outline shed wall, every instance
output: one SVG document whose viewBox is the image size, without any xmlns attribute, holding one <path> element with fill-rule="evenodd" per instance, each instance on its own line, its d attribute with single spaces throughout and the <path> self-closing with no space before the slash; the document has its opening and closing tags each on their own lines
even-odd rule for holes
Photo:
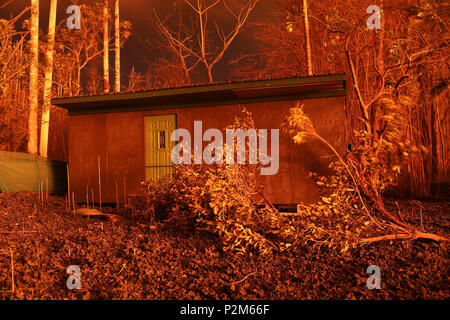
<svg viewBox="0 0 450 320">
<path fill-rule="evenodd" d="M 264 129 L 278 129 L 289 112 L 289 108 L 297 106 L 297 102 L 305 106 L 305 111 L 310 117 L 317 131 L 342 153 L 347 145 L 346 130 L 345 97 L 334 97 L 308 100 L 255 103 L 240 105 L 233 105 L 132 112 L 80 115 L 71 116 L 69 122 L 69 165 L 71 189 L 75 194 L 76 202 L 86 202 L 86 190 L 94 190 L 95 201 L 98 202 L 98 158 L 100 157 L 102 188 L 102 202 L 114 202 L 116 197 L 116 182 L 119 190 L 119 201 L 123 201 L 123 187 L 125 178 L 127 193 L 138 193 L 141 180 L 145 178 L 144 157 L 145 146 L 144 139 L 144 116 L 173 114 L 177 115 L 177 127 L 188 129 L 193 136 L 194 120 L 202 120 L 203 132 L 210 128 L 222 129 L 231 124 L 235 116 L 241 116 L 244 107 L 253 114 L 256 127 Z M 261 180 L 266 185 L 269 198 L 275 203 L 282 204 L 314 201 L 317 196 L 316 186 L 308 176 L 309 171 L 328 173 L 328 164 L 332 157 L 331 152 L 318 142 L 307 143 L 303 146 L 294 145 L 291 138 L 280 130 L 280 168 L 275 176 L 262 176 Z"/>
</svg>

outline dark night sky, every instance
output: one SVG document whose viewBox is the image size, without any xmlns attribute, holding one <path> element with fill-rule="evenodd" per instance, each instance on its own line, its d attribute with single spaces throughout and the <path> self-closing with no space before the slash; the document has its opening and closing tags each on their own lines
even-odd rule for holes
<svg viewBox="0 0 450 320">
<path fill-rule="evenodd" d="M 132 22 L 133 26 L 132 30 L 133 34 L 124 47 L 122 51 L 122 72 L 127 75 L 133 66 L 140 72 L 145 72 L 146 68 L 143 57 L 145 53 L 142 47 L 142 41 L 148 37 L 148 27 L 151 23 L 151 19 L 154 19 L 153 12 L 154 7 L 162 18 L 170 9 L 168 0 L 121 0 L 121 18 Z M 254 22 L 270 19 L 274 13 L 274 9 L 279 7 L 274 0 L 260 0 L 251 14 L 249 21 Z M 229 53 L 225 58 L 234 58 L 245 52 L 250 52 L 252 48 L 252 43 L 245 33 L 242 33 L 235 41 L 231 47 Z M 4 8 L 0 10 L 0 18 L 8 19 L 23 10 L 31 2 L 28 0 L 14 0 Z M 50 0 L 40 0 L 40 28 L 46 32 L 47 31 L 49 6 Z M 67 7 L 74 2 L 70 0 L 58 0 L 58 22 L 64 19 L 68 16 L 65 12 Z M 218 66 L 217 75 L 220 80 L 224 80 L 227 75 L 227 66 L 224 64 Z M 100 0 L 81 0 L 80 3 L 91 4 Z M 9 0 L 0 0 L 0 6 L 6 3 Z M 242 0 L 229 0 L 229 2 L 239 2 Z M 26 14 L 23 18 L 28 18 L 30 14 Z M 113 1 L 109 0 L 112 6 Z"/>
</svg>

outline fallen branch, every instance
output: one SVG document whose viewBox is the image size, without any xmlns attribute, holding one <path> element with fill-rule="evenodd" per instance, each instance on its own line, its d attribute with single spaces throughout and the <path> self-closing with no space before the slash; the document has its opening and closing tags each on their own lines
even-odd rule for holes
<svg viewBox="0 0 450 320">
<path fill-rule="evenodd" d="M 249 277 L 257 273 L 255 272 L 251 272 L 242 279 L 238 281 L 228 283 L 228 285 L 235 285 L 240 283 L 244 281 Z"/>
<path fill-rule="evenodd" d="M 380 241 L 391 240 L 404 239 L 408 239 L 412 240 L 417 239 L 427 239 L 439 242 L 449 241 L 450 239 L 448 239 L 448 238 L 431 233 L 427 233 L 421 232 L 416 230 L 415 232 L 411 233 L 406 233 L 392 234 L 374 237 L 361 239 L 359 244 L 366 244 L 375 242 Z"/>
</svg>

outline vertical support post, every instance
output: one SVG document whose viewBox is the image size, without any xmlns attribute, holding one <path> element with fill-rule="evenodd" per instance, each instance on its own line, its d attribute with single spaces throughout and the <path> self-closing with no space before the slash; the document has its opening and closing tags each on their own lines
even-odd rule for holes
<svg viewBox="0 0 450 320">
<path fill-rule="evenodd" d="M 100 160 L 100 156 L 98 156 L 98 174 L 99 190 L 99 204 L 100 212 L 102 209 L 102 201 L 101 184 L 101 171 Z"/>
<path fill-rule="evenodd" d="M 68 205 L 68 210 L 70 213 L 71 209 L 71 204 L 70 197 L 71 193 L 70 188 L 70 179 L 69 166 L 67 163 L 66 167 L 67 173 L 67 183 L 68 191 L 67 195 Z"/>
</svg>

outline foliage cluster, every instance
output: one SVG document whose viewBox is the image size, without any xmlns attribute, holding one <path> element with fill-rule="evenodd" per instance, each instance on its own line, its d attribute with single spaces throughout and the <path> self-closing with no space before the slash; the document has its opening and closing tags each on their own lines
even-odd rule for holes
<svg viewBox="0 0 450 320">
<path fill-rule="evenodd" d="M 385 97 L 378 100 L 374 123 L 375 136 L 366 130 L 354 131 L 358 141 L 345 156 L 341 154 L 315 130 L 312 122 L 300 106 L 291 109 L 289 115 L 281 126 L 291 137 L 296 145 L 314 141 L 326 145 L 335 156 L 335 160 L 330 163 L 331 175 L 321 176 L 311 173 L 318 187 L 321 198 L 318 202 L 309 205 L 299 204 L 297 214 L 287 216 L 278 212 L 266 197 L 263 186 L 258 183 L 256 172 L 259 165 L 252 166 L 216 164 L 212 165 L 180 165 L 176 167 L 173 178 L 163 177 L 156 181 L 144 181 L 143 186 L 145 194 L 143 208 L 157 219 L 164 219 L 167 224 L 203 230 L 218 235 L 223 242 L 224 249 L 240 254 L 256 251 L 266 255 L 274 250 L 282 251 L 300 244 L 326 247 L 343 252 L 362 243 L 393 238 L 392 234 L 402 233 L 401 238 L 427 237 L 442 240 L 439 236 L 417 232 L 416 228 L 405 222 L 400 212 L 392 213 L 385 209 L 382 194 L 395 184 L 409 157 L 419 151 L 407 138 L 407 122 L 405 116 L 410 101 L 403 97 L 396 99 Z M 236 118 L 232 126 L 246 129 L 255 127 L 250 113 L 245 111 L 247 116 L 243 119 Z"/>
<path fill-rule="evenodd" d="M 190 230 L 194 228 L 215 234 L 222 240 L 224 251 L 231 251 L 238 254 L 253 252 L 268 254 L 274 250 L 283 251 L 290 247 L 295 240 L 297 233 L 289 220 L 281 215 L 267 199 L 263 186 L 257 182 L 256 170 L 259 165 L 247 165 L 216 164 L 212 165 L 179 165 L 175 167 L 172 179 L 163 176 L 156 181 L 148 180 L 142 183 L 143 190 L 145 194 L 140 205 L 134 205 L 137 209 L 152 215 L 157 220 L 162 219 L 169 225 L 186 228 Z M 247 118 L 236 120 L 233 126 L 244 128 L 254 125 L 250 113 L 246 112 Z"/>
<path fill-rule="evenodd" d="M 313 175 L 319 188 L 321 199 L 318 203 L 310 205 L 299 205 L 298 225 L 299 237 L 306 243 L 311 242 L 317 245 L 326 245 L 344 252 L 353 246 L 381 231 L 385 232 L 392 228 L 391 222 L 398 222 L 402 219 L 393 215 L 386 210 L 383 203 L 382 194 L 391 186 L 395 185 L 398 175 L 409 157 L 418 151 L 416 147 L 410 143 L 406 137 L 406 132 L 405 109 L 409 106 L 407 98 L 401 98 L 395 100 L 388 98 L 382 98 L 377 103 L 380 113 L 375 137 L 365 130 L 354 131 L 358 141 L 345 156 L 341 156 L 333 147 L 316 132 L 310 120 L 301 107 L 290 109 L 290 114 L 282 127 L 293 136 L 294 143 L 301 144 L 311 140 L 316 140 L 327 145 L 336 156 L 336 160 L 330 164 L 333 174 L 328 176 L 321 176 Z"/>
<path fill-rule="evenodd" d="M 0 19 L 0 150 L 6 150 L 17 151 L 22 149 L 25 143 L 24 138 L 27 132 L 27 94 L 28 85 L 26 77 L 27 73 L 29 56 L 26 50 L 25 37 L 19 32 L 15 30 L 13 21 Z"/>
</svg>

